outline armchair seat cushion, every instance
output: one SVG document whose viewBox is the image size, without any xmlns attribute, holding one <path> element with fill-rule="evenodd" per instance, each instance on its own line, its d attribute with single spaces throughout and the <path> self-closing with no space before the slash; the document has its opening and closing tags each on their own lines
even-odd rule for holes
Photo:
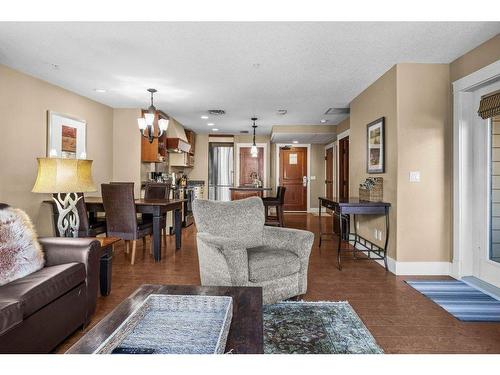
<svg viewBox="0 0 500 375">
<path fill-rule="evenodd" d="M 0 335 L 19 323 L 22 322 L 22 314 L 21 305 L 19 301 L 15 300 L 0 300 Z"/>
<path fill-rule="evenodd" d="M 23 319 L 52 302 L 78 285 L 85 282 L 86 276 L 85 264 L 81 263 L 67 263 L 64 264 L 46 267 L 23 278 L 14 281 L 4 286 L 0 287 L 0 295 L 6 299 L 17 300 L 21 302 L 22 313 Z"/>
<path fill-rule="evenodd" d="M 256 283 L 271 280 L 282 278 L 299 272 L 300 268 L 300 261 L 297 255 L 285 249 L 277 249 L 266 246 L 260 246 L 258 247 L 247 249 L 248 257 L 249 280 Z"/>
</svg>

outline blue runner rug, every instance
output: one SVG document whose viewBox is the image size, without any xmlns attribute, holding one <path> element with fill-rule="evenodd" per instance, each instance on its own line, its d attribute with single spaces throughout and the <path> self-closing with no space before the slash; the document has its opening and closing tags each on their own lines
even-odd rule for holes
<svg viewBox="0 0 500 375">
<path fill-rule="evenodd" d="M 459 320 L 464 321 L 487 322 L 500 322 L 500 302 L 492 297 L 476 289 L 461 281 L 453 280 L 425 281 L 406 281 L 406 283 L 436 303 Z"/>
</svg>

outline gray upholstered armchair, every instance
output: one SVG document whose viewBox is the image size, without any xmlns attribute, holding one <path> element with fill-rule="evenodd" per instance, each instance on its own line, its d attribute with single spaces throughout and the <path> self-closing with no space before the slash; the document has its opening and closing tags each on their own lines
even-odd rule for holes
<svg viewBox="0 0 500 375">
<path fill-rule="evenodd" d="M 302 230 L 264 226 L 265 216 L 262 200 L 258 196 L 230 202 L 222 202 L 203 200 L 194 200 L 193 211 L 198 232 L 197 243 L 202 286 L 259 286 L 263 288 L 263 303 L 269 304 L 306 293 L 308 263 L 314 236 L 311 232 Z"/>
</svg>

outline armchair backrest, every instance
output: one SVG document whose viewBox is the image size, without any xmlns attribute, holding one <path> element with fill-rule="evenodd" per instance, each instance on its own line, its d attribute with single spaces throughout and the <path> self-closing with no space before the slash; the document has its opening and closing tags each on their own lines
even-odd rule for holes
<svg viewBox="0 0 500 375">
<path fill-rule="evenodd" d="M 235 239 L 243 243 L 248 247 L 253 247 L 262 245 L 263 230 L 265 221 L 264 210 L 264 206 L 261 198 L 257 197 L 251 197 L 245 199 L 227 202 L 204 200 L 195 200 L 193 203 L 193 211 L 195 222 L 198 232 L 205 232 L 217 236 L 228 238 Z"/>
</svg>

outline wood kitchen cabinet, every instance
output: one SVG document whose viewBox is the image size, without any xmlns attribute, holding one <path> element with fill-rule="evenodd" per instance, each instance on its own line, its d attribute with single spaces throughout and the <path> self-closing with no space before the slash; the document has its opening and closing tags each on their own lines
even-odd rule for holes
<svg viewBox="0 0 500 375">
<path fill-rule="evenodd" d="M 167 156 L 167 138 L 165 132 L 159 139 L 155 138 L 151 144 L 147 138 L 141 136 L 141 162 L 161 162 L 166 160 Z M 168 115 L 160 111 L 155 115 L 154 126 L 154 135 L 157 136 L 159 132 L 158 121 L 160 119 L 168 119 Z M 142 110 L 142 116 L 146 111 L 147 110 Z"/>
<path fill-rule="evenodd" d="M 195 153 L 195 141 L 196 133 L 195 133 L 191 130 L 185 130 L 186 137 L 188 142 L 191 146 L 189 153 L 189 154 L 194 155 Z"/>
</svg>

